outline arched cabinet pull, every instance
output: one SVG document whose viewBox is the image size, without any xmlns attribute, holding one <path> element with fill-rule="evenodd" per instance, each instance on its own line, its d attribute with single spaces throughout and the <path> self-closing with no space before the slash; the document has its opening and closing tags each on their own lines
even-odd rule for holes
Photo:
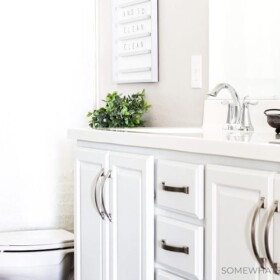
<svg viewBox="0 0 280 280">
<path fill-rule="evenodd" d="M 166 182 L 162 182 L 162 189 L 165 191 L 171 192 L 175 192 L 189 194 L 189 188 L 188 186 L 176 187 L 172 186 L 168 186 L 164 183 Z"/>
<path fill-rule="evenodd" d="M 104 176 L 104 168 L 102 168 L 99 172 L 95 179 L 93 184 L 92 187 L 92 194 L 93 192 L 93 188 L 94 190 L 94 199 L 96 207 L 100 215 L 103 220 L 105 219 L 104 213 L 100 208 L 98 203 L 97 192 L 98 184 L 100 177 Z"/>
<path fill-rule="evenodd" d="M 273 270 L 274 274 L 279 275 L 280 273 L 279 264 L 274 262 L 271 256 L 270 250 L 269 247 L 269 234 L 271 222 L 274 214 L 276 212 L 279 210 L 279 201 L 275 201 L 269 213 L 266 224 L 265 231 L 264 239 L 265 249 L 268 261 L 270 265 Z"/>
<path fill-rule="evenodd" d="M 108 212 L 106 208 L 104 198 L 105 184 L 107 179 L 110 178 L 111 178 L 111 171 L 110 169 L 104 177 L 101 184 L 101 200 L 105 215 L 106 215 L 110 222 L 112 222 L 112 215 L 109 213 Z"/>
<path fill-rule="evenodd" d="M 167 245 L 165 240 L 161 240 L 161 247 L 164 251 L 165 250 L 173 252 L 183 253 L 188 255 L 189 253 L 189 247 L 177 247 L 169 245 Z"/>
<path fill-rule="evenodd" d="M 257 249 L 256 242 L 256 238 L 255 234 L 256 230 L 256 224 L 257 216 L 258 216 L 261 209 L 264 208 L 264 204 L 265 198 L 263 197 L 261 197 L 256 208 L 254 212 L 253 218 L 251 224 L 251 241 L 254 254 L 258 262 L 262 269 L 264 269 L 266 268 L 265 263 L 266 265 L 266 259 L 262 257 L 261 258 Z"/>
</svg>

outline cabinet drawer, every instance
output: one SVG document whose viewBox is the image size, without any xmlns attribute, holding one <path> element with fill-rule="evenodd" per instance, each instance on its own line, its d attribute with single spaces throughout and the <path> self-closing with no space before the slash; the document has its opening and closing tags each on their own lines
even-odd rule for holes
<svg viewBox="0 0 280 280">
<path fill-rule="evenodd" d="M 157 164 L 157 203 L 158 205 L 182 212 L 187 213 L 200 219 L 203 219 L 204 213 L 204 166 L 202 165 L 190 164 L 182 162 L 159 160 Z"/>
<path fill-rule="evenodd" d="M 157 270 L 156 275 L 156 280 L 186 280 L 186 279 L 176 276 L 167 272 L 161 270 Z"/>
<path fill-rule="evenodd" d="M 171 268 L 177 269 L 189 276 L 193 276 L 199 279 L 203 279 L 203 227 L 190 224 L 161 216 L 157 216 L 157 221 L 156 259 L 156 261 L 160 264 L 169 266 Z"/>
</svg>

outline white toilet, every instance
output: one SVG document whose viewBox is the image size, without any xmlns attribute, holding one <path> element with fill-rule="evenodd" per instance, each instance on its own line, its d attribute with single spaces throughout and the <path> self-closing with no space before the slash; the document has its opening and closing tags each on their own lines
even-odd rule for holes
<svg viewBox="0 0 280 280">
<path fill-rule="evenodd" d="M 74 280 L 74 235 L 67 231 L 60 229 L 58 230 L 44 230 L 26 231 L 8 232 L 0 233 L 0 280 Z"/>
</svg>

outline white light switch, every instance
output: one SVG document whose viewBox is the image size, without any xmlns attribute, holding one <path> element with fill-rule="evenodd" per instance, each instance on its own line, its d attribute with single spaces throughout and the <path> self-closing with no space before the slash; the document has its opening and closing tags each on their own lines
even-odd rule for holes
<svg viewBox="0 0 280 280">
<path fill-rule="evenodd" d="M 193 55 L 191 58 L 191 84 L 192 88 L 202 88 L 202 56 L 200 55 Z"/>
</svg>

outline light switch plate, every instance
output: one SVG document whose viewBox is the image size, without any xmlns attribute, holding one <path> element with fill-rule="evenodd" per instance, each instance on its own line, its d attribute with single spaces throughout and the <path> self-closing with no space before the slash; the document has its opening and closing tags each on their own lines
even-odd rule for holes
<svg viewBox="0 0 280 280">
<path fill-rule="evenodd" d="M 195 89 L 201 89 L 202 87 L 202 56 L 200 55 L 193 55 L 191 58 L 191 87 Z"/>
</svg>

